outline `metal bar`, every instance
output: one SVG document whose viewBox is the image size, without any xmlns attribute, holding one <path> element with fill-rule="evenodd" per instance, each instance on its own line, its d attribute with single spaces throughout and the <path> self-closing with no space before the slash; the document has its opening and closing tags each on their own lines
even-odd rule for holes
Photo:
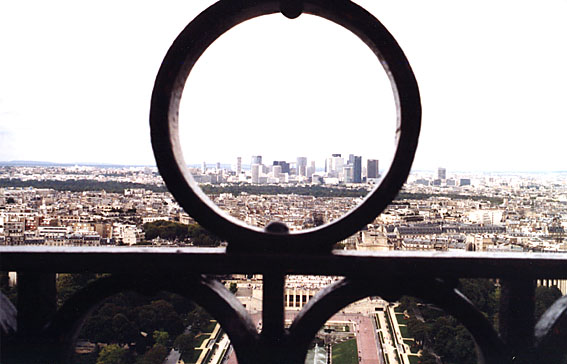
<svg viewBox="0 0 567 364">
<path fill-rule="evenodd" d="M 37 363 L 41 360 L 51 362 L 50 351 L 54 338 L 45 336 L 43 330 L 54 315 L 57 308 L 56 301 L 55 273 L 20 272 L 17 276 L 18 281 L 17 290 L 18 294 L 17 301 L 17 332 L 2 345 L 2 355 L 0 360 L 4 363 Z"/>
<path fill-rule="evenodd" d="M 448 272 L 458 278 L 527 278 L 534 279 L 552 277 L 559 279 L 567 279 L 567 254 L 555 253 L 491 253 L 471 252 L 453 253 L 396 251 L 392 252 L 349 252 L 337 251 L 326 254 L 300 254 L 302 255 L 269 253 L 259 254 L 225 254 L 225 248 L 208 249 L 182 248 L 72 248 L 47 247 L 0 247 L 0 266 L 3 271 L 17 271 L 22 270 L 40 272 L 101 272 L 128 273 L 143 266 L 146 271 L 180 270 L 190 273 L 220 274 L 229 273 L 240 273 L 259 274 L 265 271 L 273 271 L 275 267 L 282 267 L 286 274 L 309 274 L 366 276 L 380 274 L 392 275 L 392 272 L 401 277 L 411 276 L 430 277 L 446 276 Z"/>
<path fill-rule="evenodd" d="M 262 316 L 263 321 L 262 328 L 262 338 L 271 341 L 280 339 L 284 333 L 284 308 L 283 303 L 285 275 L 283 273 L 275 272 L 270 273 L 265 273 L 263 276 L 263 290 L 262 305 L 263 309 Z"/>
<path fill-rule="evenodd" d="M 535 281 L 526 279 L 503 279 L 501 282 L 501 290 L 499 320 L 499 327 L 502 338 L 509 348 L 511 361 L 515 363 L 532 363 L 534 351 L 534 334 L 535 320 L 534 316 L 535 308 Z"/>
<path fill-rule="evenodd" d="M 17 278 L 18 282 L 17 286 L 18 292 L 17 306 L 18 334 L 39 334 L 47 323 L 48 323 L 55 313 L 57 308 L 56 301 L 56 296 L 55 273 L 18 272 Z"/>
</svg>

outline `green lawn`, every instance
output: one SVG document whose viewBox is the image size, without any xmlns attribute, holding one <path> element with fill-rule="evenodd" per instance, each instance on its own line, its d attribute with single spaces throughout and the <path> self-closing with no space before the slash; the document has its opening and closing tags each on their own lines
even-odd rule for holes
<svg viewBox="0 0 567 364">
<path fill-rule="evenodd" d="M 418 364 L 419 362 L 419 357 L 415 355 L 408 355 L 408 358 L 410 362 L 410 364 Z"/>
<path fill-rule="evenodd" d="M 332 358 L 333 364 L 358 364 L 358 357 L 357 350 L 356 339 L 351 339 L 342 343 L 334 345 L 332 348 Z"/>
<path fill-rule="evenodd" d="M 402 335 L 402 337 L 410 337 L 409 334 L 407 327 L 408 326 L 405 326 L 399 325 L 399 328 Z"/>
<path fill-rule="evenodd" d="M 195 337 L 195 347 L 200 347 L 205 340 L 210 338 L 211 335 L 209 333 L 205 334 L 201 333 L 203 334 L 199 334 L 199 336 Z"/>
<path fill-rule="evenodd" d="M 182 353 L 181 358 L 186 364 L 195 363 L 198 359 L 202 351 L 203 350 L 197 349 L 187 353 Z"/>
<path fill-rule="evenodd" d="M 403 324 L 407 325 L 407 321 L 408 321 L 403 314 L 397 313 L 396 314 L 396 318 L 399 324 Z"/>
<path fill-rule="evenodd" d="M 217 323 L 217 322 L 213 320 L 208 325 L 203 328 L 203 332 L 206 333 L 212 333 Z"/>
</svg>

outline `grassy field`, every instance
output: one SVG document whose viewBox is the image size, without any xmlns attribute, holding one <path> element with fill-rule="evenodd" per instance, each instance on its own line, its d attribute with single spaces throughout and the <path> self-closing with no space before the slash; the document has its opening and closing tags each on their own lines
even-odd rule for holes
<svg viewBox="0 0 567 364">
<path fill-rule="evenodd" d="M 415 355 L 409 355 L 408 358 L 410 362 L 410 364 L 418 364 L 419 362 L 419 357 Z"/>
<path fill-rule="evenodd" d="M 407 327 L 408 326 L 404 326 L 400 325 L 399 328 L 402 335 L 402 337 L 410 337 L 409 334 Z"/>
<path fill-rule="evenodd" d="M 202 351 L 202 350 L 197 349 L 188 353 L 183 353 L 181 357 L 185 363 L 189 364 L 192 363 L 196 363 Z"/>
<path fill-rule="evenodd" d="M 407 325 L 408 320 L 406 319 L 404 315 L 400 313 L 396 313 L 396 318 L 399 324 L 402 324 Z"/>
<path fill-rule="evenodd" d="M 332 358 L 333 364 L 358 364 L 358 357 L 357 350 L 356 339 L 351 339 L 342 343 L 332 346 Z"/>
<path fill-rule="evenodd" d="M 200 347 L 203 342 L 204 341 L 209 338 L 210 338 L 210 334 L 200 334 L 196 337 L 195 338 L 195 347 Z"/>
<path fill-rule="evenodd" d="M 203 332 L 208 333 L 212 333 L 217 323 L 217 322 L 213 320 L 208 325 L 203 328 Z"/>
</svg>

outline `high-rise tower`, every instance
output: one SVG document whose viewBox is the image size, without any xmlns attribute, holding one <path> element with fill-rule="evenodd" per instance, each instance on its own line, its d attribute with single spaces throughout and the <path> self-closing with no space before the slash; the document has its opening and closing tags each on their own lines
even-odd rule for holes
<svg viewBox="0 0 567 364">
<path fill-rule="evenodd" d="M 446 180 L 446 169 L 442 167 L 439 167 L 438 170 L 438 179 L 442 180 Z"/>
<path fill-rule="evenodd" d="M 259 164 L 252 164 L 251 167 L 251 182 L 254 184 L 259 184 L 260 170 L 261 165 Z"/>
<path fill-rule="evenodd" d="M 290 171 L 290 167 L 289 163 L 288 163 L 284 161 L 274 161 L 273 164 L 273 166 L 281 166 L 281 173 L 289 173 Z"/>
<path fill-rule="evenodd" d="M 353 161 L 353 182 L 356 183 L 361 183 L 362 181 L 362 160 L 361 156 L 354 156 Z"/>
<path fill-rule="evenodd" d="M 236 172 L 237 176 L 241 174 L 242 168 L 242 157 L 237 157 L 236 166 Z"/>
<path fill-rule="evenodd" d="M 297 170 L 297 174 L 300 176 L 306 176 L 307 162 L 307 158 L 305 157 L 297 157 L 297 167 L 296 165 Z"/>
<path fill-rule="evenodd" d="M 379 178 L 379 161 L 376 159 L 368 159 L 367 162 L 367 178 L 370 179 L 374 179 Z"/>
</svg>

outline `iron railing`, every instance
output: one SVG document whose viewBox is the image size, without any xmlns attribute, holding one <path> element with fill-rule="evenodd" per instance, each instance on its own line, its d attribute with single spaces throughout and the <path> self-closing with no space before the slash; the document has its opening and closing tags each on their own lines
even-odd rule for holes
<svg viewBox="0 0 567 364">
<path fill-rule="evenodd" d="M 458 320 L 470 331 L 476 343 L 480 363 L 559 363 L 567 353 L 567 297 L 560 298 L 536 323 L 534 317 L 534 294 L 536 279 L 567 279 L 567 256 L 559 254 L 486 253 L 474 252 L 453 253 L 399 252 L 384 253 L 332 251 L 333 244 L 351 235 L 370 222 L 394 199 L 408 175 L 417 145 L 421 113 L 419 91 L 408 61 L 392 36 L 371 14 L 349 0 L 221 0 L 203 12 L 186 27 L 173 44 L 163 62 L 154 87 L 151 112 L 152 143 L 158 167 L 167 186 L 180 204 L 201 224 L 228 242 L 227 248 L 130 248 L 1 247 L 0 270 L 18 272 L 17 314 L 2 307 L 2 320 L 8 321 L 15 315 L 17 329 L 3 335 L 2 363 L 62 363 L 69 362 L 81 326 L 88 314 L 105 298 L 123 291 L 136 291 L 147 295 L 164 289 L 188 297 L 202 306 L 217 319 L 229 336 L 240 363 L 303 363 L 310 343 L 327 320 L 348 304 L 369 296 L 380 296 L 387 300 L 397 300 L 403 295 L 415 296 L 439 306 Z M 204 50 L 225 31 L 250 18 L 278 12 L 292 19 L 306 12 L 328 19 L 345 27 L 362 39 L 375 53 L 391 79 L 398 108 L 398 145 L 392 166 L 380 186 L 371 193 L 358 208 L 329 225 L 297 233 L 289 232 L 285 224 L 274 222 L 262 230 L 246 226 L 228 217 L 208 200 L 194 182 L 183 161 L 177 133 L 177 113 L 182 90 L 190 70 Z M 287 274 L 344 276 L 342 280 L 318 293 L 298 314 L 289 328 L 284 327 L 284 282 Z M 212 274 L 261 274 L 263 278 L 262 329 L 259 333 L 244 307 Z M 492 278 L 500 280 L 501 290 L 498 333 L 487 319 L 456 287 L 459 278 Z M 77 293 L 57 310 L 56 301 L 55 275 L 62 272 L 85 272 L 110 273 Z"/>
</svg>

